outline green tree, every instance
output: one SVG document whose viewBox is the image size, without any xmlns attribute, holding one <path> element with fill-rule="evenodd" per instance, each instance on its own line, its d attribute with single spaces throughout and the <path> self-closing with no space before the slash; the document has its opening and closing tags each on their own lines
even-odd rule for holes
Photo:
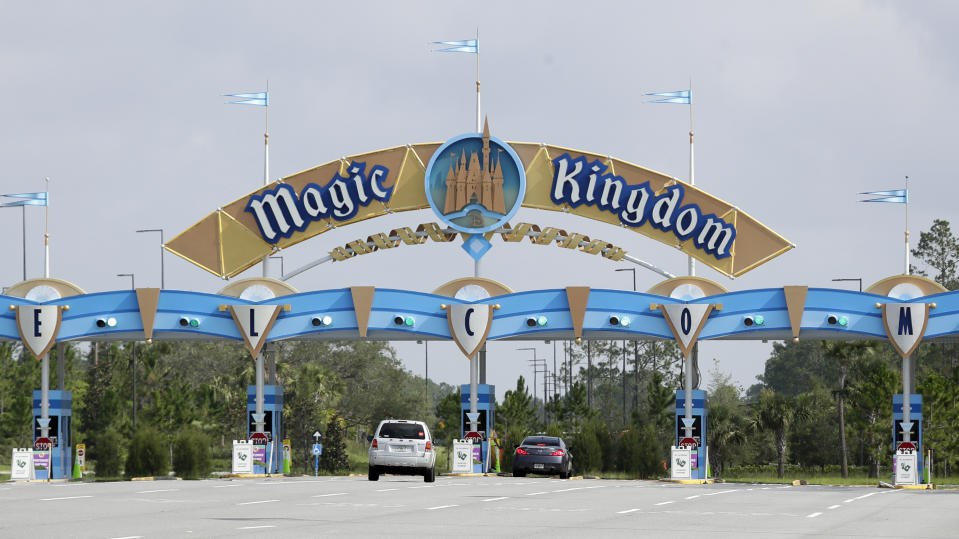
<svg viewBox="0 0 959 539">
<path fill-rule="evenodd" d="M 345 443 L 344 422 L 342 418 L 332 416 L 328 422 L 325 431 L 323 450 L 320 460 L 320 468 L 329 473 L 333 474 L 349 469 L 349 461 Z"/>
<path fill-rule="evenodd" d="M 933 279 L 949 290 L 959 290 L 959 276 L 957 276 L 957 264 L 959 264 L 959 240 L 951 231 L 950 224 L 947 220 L 936 219 L 928 231 L 920 232 L 920 238 L 916 247 L 911 251 L 916 260 L 921 262 L 927 266 L 934 272 Z M 926 272 L 920 269 L 915 272 L 926 276 Z"/>
<path fill-rule="evenodd" d="M 879 464 L 887 458 L 891 450 L 890 429 L 892 422 L 892 396 L 900 382 L 897 372 L 889 368 L 885 359 L 877 355 L 854 364 L 855 380 L 851 388 L 849 401 L 854 412 L 854 422 L 862 432 L 867 455 L 870 460 L 869 477 L 878 477 Z"/>
<path fill-rule="evenodd" d="M 436 416 L 437 418 L 432 431 L 435 440 L 441 441 L 444 445 L 448 445 L 451 440 L 458 438 L 463 435 L 460 431 L 461 399 L 460 391 L 456 390 L 447 394 L 441 399 L 437 405 Z"/>
<path fill-rule="evenodd" d="M 788 436 L 791 428 L 806 421 L 810 415 L 810 410 L 803 398 L 792 398 L 778 394 L 770 389 L 764 389 L 755 408 L 751 422 L 752 429 L 774 433 L 778 461 L 777 473 L 779 478 L 784 478 L 784 469 L 788 451 Z"/>
<path fill-rule="evenodd" d="M 841 475 L 844 478 L 848 477 L 848 449 L 846 431 L 845 404 L 851 392 L 847 382 L 849 372 L 854 362 L 871 354 L 874 349 L 874 343 L 865 341 L 844 342 L 840 341 L 824 342 L 822 344 L 825 356 L 837 364 L 839 372 L 837 386 L 833 393 L 836 399 L 838 411 L 838 421 L 840 444 L 840 453 Z"/>
<path fill-rule="evenodd" d="M 742 409 L 744 403 L 740 397 L 740 390 L 731 383 L 731 375 L 720 373 L 717 368 L 710 372 L 712 380 L 708 388 L 709 399 L 708 420 L 708 437 L 709 455 L 713 463 L 713 471 L 721 476 L 725 471 L 725 465 L 741 454 L 741 449 L 747 438 L 747 421 Z"/>
</svg>

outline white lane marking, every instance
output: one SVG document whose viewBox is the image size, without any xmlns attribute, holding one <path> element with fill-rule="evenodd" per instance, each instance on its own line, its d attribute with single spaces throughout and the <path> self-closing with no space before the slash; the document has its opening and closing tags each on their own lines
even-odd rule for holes
<svg viewBox="0 0 959 539">
<path fill-rule="evenodd" d="M 532 496 L 544 494 L 549 493 L 545 491 L 541 492 L 539 492 L 529 493 L 525 494 L 528 496 Z"/>
<path fill-rule="evenodd" d="M 777 487 L 779 489 L 791 488 L 792 485 L 787 485 L 783 486 Z"/>
<path fill-rule="evenodd" d="M 168 492 L 179 491 L 179 489 L 156 489 L 158 490 L 154 490 L 140 491 L 136 493 L 138 494 L 154 493 L 161 492 Z"/>
<path fill-rule="evenodd" d="M 674 503 L 674 501 L 664 501 L 666 502 L 662 502 L 654 504 L 655 506 L 659 506 L 669 504 Z"/>
<path fill-rule="evenodd" d="M 400 490 L 397 488 L 389 488 L 385 489 L 381 489 L 377 490 L 377 492 L 381 492 L 392 491 Z"/>
<path fill-rule="evenodd" d="M 807 515 L 807 518 L 814 518 L 822 514 L 822 512 L 817 512 Z"/>
<path fill-rule="evenodd" d="M 214 488 L 228 488 L 239 487 L 242 485 L 238 484 L 234 484 L 236 485 L 218 485 L 212 487 Z"/>
<path fill-rule="evenodd" d="M 771 487 L 763 487 L 762 490 L 767 490 L 771 489 Z"/>
<path fill-rule="evenodd" d="M 827 508 L 828 509 L 830 510 L 835 509 L 841 507 L 840 505 L 833 505 Z"/>
<path fill-rule="evenodd" d="M 617 514 L 625 514 L 641 510 L 638 508 L 633 508 L 635 509 L 630 509 L 622 511 L 617 512 Z"/>
<path fill-rule="evenodd" d="M 554 493 L 566 492 L 584 489 L 585 487 L 575 487 L 571 488 L 563 489 L 552 491 Z"/>
<path fill-rule="evenodd" d="M 709 493 L 703 494 L 703 496 L 710 496 L 728 493 L 736 492 L 735 488 L 732 490 L 727 490 Z M 749 489 L 747 490 L 751 490 L 753 489 Z"/>
<path fill-rule="evenodd" d="M 41 499 L 38 501 L 48 501 L 65 500 L 72 499 L 91 498 L 91 495 L 83 495 L 79 496 L 75 496 L 59 497 Z"/>
<path fill-rule="evenodd" d="M 112 538 L 113 539 L 140 539 L 144 537 L 142 536 L 124 536 L 126 537 L 122 537 Z"/>
<path fill-rule="evenodd" d="M 482 500 L 480 501 L 484 502 L 498 501 L 501 500 L 509 498 L 504 496 L 502 497 L 491 498 Z"/>
<path fill-rule="evenodd" d="M 258 504 L 275 502 L 279 502 L 281 500 L 264 500 L 260 501 L 254 501 L 237 503 L 236 505 L 240 506 L 245 505 Z"/>
<path fill-rule="evenodd" d="M 700 497 L 700 495 L 693 495 L 688 497 L 684 498 L 687 500 L 689 500 L 694 499 Z"/>
<path fill-rule="evenodd" d="M 447 508 L 453 507 L 457 507 L 459 505 L 454 504 L 452 505 L 445 505 L 427 508 L 425 509 L 428 510 L 433 510 Z"/>
<path fill-rule="evenodd" d="M 317 498 L 322 497 L 339 496 L 349 494 L 345 492 L 341 492 L 339 493 L 334 493 L 320 494 L 312 496 Z"/>
<path fill-rule="evenodd" d="M 273 528 L 277 526 L 271 525 L 260 525 L 258 526 L 252 526 L 240 527 L 236 529 L 241 530 L 258 529 L 269 528 Z"/>
</svg>

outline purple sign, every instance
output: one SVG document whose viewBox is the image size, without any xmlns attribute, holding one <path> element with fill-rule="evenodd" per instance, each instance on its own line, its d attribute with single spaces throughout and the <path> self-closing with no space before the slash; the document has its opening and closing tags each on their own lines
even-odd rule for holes
<svg viewBox="0 0 959 539">
<path fill-rule="evenodd" d="M 50 458 L 51 454 L 50 451 L 35 451 L 33 454 L 33 463 L 35 468 L 38 469 L 42 468 L 49 470 L 50 466 Z"/>
<path fill-rule="evenodd" d="M 691 459 L 690 461 L 691 465 L 691 469 L 698 469 L 698 451 L 694 449 L 690 453 Z"/>
<path fill-rule="evenodd" d="M 265 463 L 266 459 L 266 445 L 253 444 L 252 454 L 254 463 L 261 462 Z M 260 464 L 261 466 L 265 466 L 265 464 Z"/>
</svg>

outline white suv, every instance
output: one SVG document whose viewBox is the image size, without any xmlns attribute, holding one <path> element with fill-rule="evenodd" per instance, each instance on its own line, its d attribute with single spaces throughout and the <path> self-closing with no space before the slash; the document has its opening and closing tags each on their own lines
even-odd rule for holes
<svg viewBox="0 0 959 539">
<path fill-rule="evenodd" d="M 382 420 L 370 442 L 368 479 L 376 482 L 381 474 L 423 475 L 426 482 L 435 482 L 435 452 L 431 435 L 427 425 L 421 421 L 399 420 Z"/>
</svg>

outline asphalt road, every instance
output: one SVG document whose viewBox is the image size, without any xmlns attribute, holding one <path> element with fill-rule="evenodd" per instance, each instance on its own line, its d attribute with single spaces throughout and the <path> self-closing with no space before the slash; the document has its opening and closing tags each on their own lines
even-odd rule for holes
<svg viewBox="0 0 959 539">
<path fill-rule="evenodd" d="M 375 483 L 359 477 L 93 483 L 0 483 L 0 538 L 86 537 L 107 538 L 160 537 L 226 537 L 413 536 L 417 537 L 458 536 L 694 537 L 959 537 L 959 491 L 913 491 L 858 487 L 784 486 L 730 484 L 682 485 L 652 481 L 581 480 L 489 477 L 440 477 L 431 485 L 420 478 L 385 476 Z"/>
</svg>

